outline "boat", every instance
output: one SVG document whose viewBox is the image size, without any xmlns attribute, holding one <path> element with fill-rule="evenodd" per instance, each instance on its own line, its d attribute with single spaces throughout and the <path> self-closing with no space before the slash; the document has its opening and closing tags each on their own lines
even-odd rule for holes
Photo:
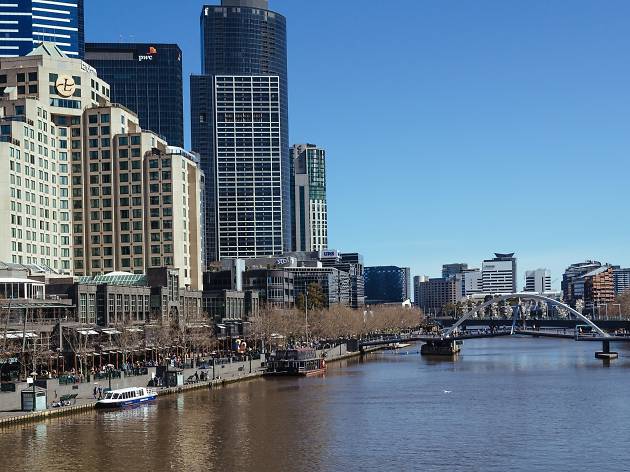
<svg viewBox="0 0 630 472">
<path fill-rule="evenodd" d="M 385 349 L 390 350 L 395 350 L 405 348 L 411 346 L 411 344 L 409 343 L 389 343 L 385 348 Z"/>
<path fill-rule="evenodd" d="M 326 371 L 326 363 L 324 358 L 318 354 L 316 350 L 311 348 L 300 348 L 296 349 L 278 350 L 271 355 L 267 363 L 266 371 L 264 375 L 268 377 L 277 376 L 310 376 L 322 374 Z"/>
<path fill-rule="evenodd" d="M 158 394 L 154 391 L 143 387 L 133 387 L 121 389 L 112 390 L 105 393 L 105 397 L 96 403 L 96 408 L 121 408 L 126 406 L 139 404 L 148 402 L 156 399 Z"/>
</svg>

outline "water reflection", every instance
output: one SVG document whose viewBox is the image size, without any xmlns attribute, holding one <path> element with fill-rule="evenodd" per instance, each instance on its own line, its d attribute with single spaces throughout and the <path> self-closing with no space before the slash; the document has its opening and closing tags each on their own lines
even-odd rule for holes
<svg viewBox="0 0 630 472">
<path fill-rule="evenodd" d="M 309 471 L 366 470 L 567 470 L 568 464 L 577 464 L 581 470 L 593 470 L 605 464 L 606 470 L 622 470 L 630 460 L 630 439 L 624 432 L 630 418 L 629 387 L 630 358 L 623 357 L 604 368 L 602 362 L 594 359 L 595 344 L 553 340 L 496 339 L 465 342 L 461 356 L 448 360 L 380 353 L 364 361 L 349 361 L 330 368 L 326 376 L 317 378 L 258 380 L 214 390 L 204 390 L 160 399 L 156 404 L 112 412 L 91 412 L 32 425 L 18 426 L 0 431 L 0 469 L 64 470 Z"/>
</svg>

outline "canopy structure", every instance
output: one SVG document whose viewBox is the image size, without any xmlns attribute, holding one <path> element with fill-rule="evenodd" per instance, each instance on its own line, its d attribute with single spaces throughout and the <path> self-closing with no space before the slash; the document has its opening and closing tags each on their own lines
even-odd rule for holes
<svg viewBox="0 0 630 472">
<path fill-rule="evenodd" d="M 21 278 L 0 278 L 0 298 L 11 299 L 38 299 L 43 300 L 45 297 L 45 283 L 33 280 Z"/>
</svg>

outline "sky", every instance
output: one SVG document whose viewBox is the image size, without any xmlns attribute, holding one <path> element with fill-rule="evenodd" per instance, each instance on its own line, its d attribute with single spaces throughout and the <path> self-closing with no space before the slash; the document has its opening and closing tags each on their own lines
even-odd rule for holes
<svg viewBox="0 0 630 472">
<path fill-rule="evenodd" d="M 588 259 L 630 266 L 630 219 L 627 212 L 630 195 L 630 35 L 627 27 L 630 5 L 626 0 L 589 1 L 455 0 L 270 0 L 270 8 L 288 17 L 290 144 L 308 142 L 327 149 L 329 247 L 363 254 L 366 265 L 410 266 L 414 275 L 439 276 L 443 263 L 464 262 L 476 267 L 495 252 L 516 252 L 521 287 L 526 269 L 550 268 L 554 287 L 558 288 L 563 270 L 572 263 Z M 199 16 L 204 2 L 195 0 L 86 0 L 86 41 L 176 42 L 183 49 L 187 140 L 189 145 L 188 75 L 200 72 Z"/>
</svg>

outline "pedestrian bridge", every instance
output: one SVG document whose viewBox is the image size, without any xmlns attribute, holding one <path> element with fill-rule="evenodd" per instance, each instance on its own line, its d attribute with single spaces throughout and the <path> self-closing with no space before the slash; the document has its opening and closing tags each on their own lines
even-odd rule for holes
<svg viewBox="0 0 630 472">
<path fill-rule="evenodd" d="M 630 342 L 630 336 L 613 336 L 602 329 L 594 322 L 566 304 L 545 296 L 533 293 L 515 293 L 511 294 L 500 294 L 470 310 L 461 317 L 450 327 L 443 329 L 441 333 L 417 334 L 402 336 L 382 337 L 378 339 L 367 340 L 359 343 L 359 348 L 405 342 L 424 342 L 421 353 L 429 355 L 452 355 L 459 352 L 464 340 L 512 336 L 523 336 L 565 338 L 579 341 L 602 342 L 603 350 L 596 353 L 596 357 L 608 359 L 617 358 L 617 353 L 610 352 L 610 342 Z M 527 300 L 531 300 L 544 303 L 561 308 L 569 314 L 591 328 L 591 332 L 583 335 L 577 331 L 567 333 L 565 329 L 548 330 L 530 329 L 518 325 L 522 315 L 521 302 Z M 512 307 L 513 313 L 510 327 L 471 330 L 463 329 L 465 323 L 476 315 L 483 312 L 494 304 L 504 302 L 509 302 L 515 300 L 519 302 Z"/>
</svg>

